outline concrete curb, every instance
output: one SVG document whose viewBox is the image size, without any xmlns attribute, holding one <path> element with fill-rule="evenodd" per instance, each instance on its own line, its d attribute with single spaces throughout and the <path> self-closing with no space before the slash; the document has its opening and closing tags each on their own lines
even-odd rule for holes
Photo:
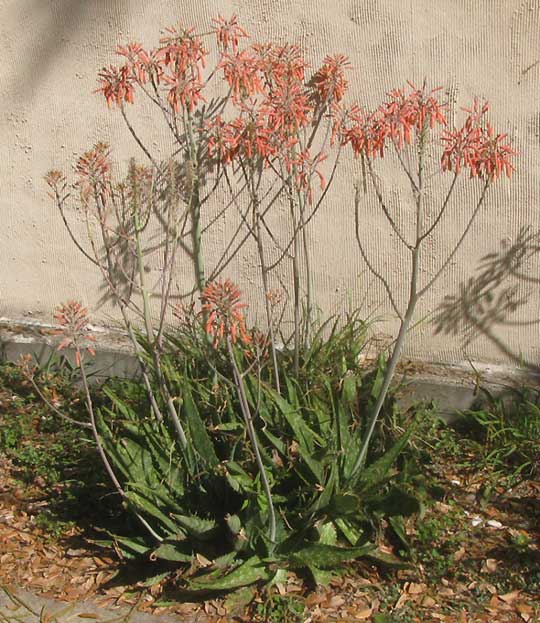
<svg viewBox="0 0 540 623">
<path fill-rule="evenodd" d="M 408 360 L 400 363 L 401 380 L 398 393 L 399 402 L 404 409 L 418 402 L 430 402 L 437 406 L 442 417 L 448 421 L 455 417 L 456 412 L 468 409 L 480 398 L 479 387 L 484 387 L 496 396 L 506 389 L 525 384 L 535 386 L 540 385 L 540 373 L 513 366 L 472 362 L 462 362 L 450 365 Z M 54 334 L 55 326 L 28 320 L 16 322 L 0 316 L 0 360 L 15 361 L 23 354 L 33 354 L 43 365 L 55 352 L 55 345 L 60 339 Z M 124 332 L 91 326 L 95 338 L 96 358 L 92 368 L 96 379 L 111 377 L 134 378 L 138 373 L 138 363 L 134 357 L 131 342 Z M 364 361 L 367 368 L 373 363 L 373 359 Z M 73 353 L 63 351 L 69 358 Z"/>
</svg>

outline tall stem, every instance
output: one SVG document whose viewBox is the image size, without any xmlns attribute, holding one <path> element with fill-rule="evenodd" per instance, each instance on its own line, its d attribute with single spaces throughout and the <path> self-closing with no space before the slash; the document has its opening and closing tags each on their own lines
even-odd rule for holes
<svg viewBox="0 0 540 623">
<path fill-rule="evenodd" d="M 289 203 L 294 234 L 293 245 L 293 255 L 292 259 L 293 277 L 294 314 L 294 354 L 293 367 L 296 378 L 299 373 L 300 348 L 301 334 L 300 328 L 301 320 L 300 280 L 299 263 L 298 259 L 299 251 L 298 234 L 296 226 L 296 220 L 294 200 L 291 198 Z"/>
<path fill-rule="evenodd" d="M 194 137 L 191 114 L 188 112 L 185 120 L 189 146 L 188 155 L 190 156 L 188 161 L 189 167 L 188 175 L 191 177 L 190 182 L 190 201 L 189 205 L 191 218 L 191 226 L 193 253 L 193 258 L 196 284 L 200 294 L 204 290 L 206 283 L 205 274 L 204 259 L 202 249 L 201 212 L 199 171 L 199 164 L 197 156 L 197 150 Z"/>
<path fill-rule="evenodd" d="M 272 495 L 266 472 L 260 452 L 251 412 L 245 391 L 243 378 L 236 361 L 230 337 L 227 337 L 227 344 L 228 354 L 233 368 L 235 384 L 237 388 L 239 396 L 242 413 L 254 453 L 262 484 L 268 504 L 269 512 L 269 539 L 274 547 L 276 540 L 276 517 Z"/>
<path fill-rule="evenodd" d="M 269 291 L 268 274 L 265 259 L 260 222 L 260 216 L 257 212 L 255 215 L 255 232 L 260 263 L 261 271 L 261 278 L 263 283 L 265 307 L 265 312 L 267 321 L 267 325 L 270 338 L 270 344 L 272 360 L 274 371 L 276 391 L 280 394 L 280 378 L 277 357 L 274 324 L 272 314 L 271 305 L 267 295 Z"/>
<path fill-rule="evenodd" d="M 406 335 L 410 326 L 419 297 L 418 288 L 419 262 L 422 242 L 423 216 L 423 175 L 425 140 L 425 129 L 420 135 L 418 149 L 418 162 L 417 181 L 411 175 L 409 176 L 413 193 L 415 197 L 416 209 L 416 238 L 414 246 L 410 247 L 411 255 L 411 274 L 409 288 L 409 294 L 406 312 L 401 321 L 396 342 L 385 373 L 384 380 L 368 424 L 359 454 L 351 473 L 351 478 L 355 477 L 360 469 L 364 467 L 369 449 L 370 443 L 398 364 L 401 356 Z"/>
<path fill-rule="evenodd" d="M 305 279 L 306 285 L 306 313 L 304 333 L 304 348 L 307 349 L 310 342 L 310 332 L 312 323 L 313 303 L 313 292 L 311 268 L 311 262 L 309 250 L 307 231 L 304 216 L 304 207 L 301 203 L 301 208 L 300 212 L 303 248 L 303 256 L 306 275 Z"/>
<path fill-rule="evenodd" d="M 186 434 L 179 419 L 177 411 L 163 375 L 159 351 L 159 346 L 156 342 L 152 323 L 148 292 L 145 285 L 143 252 L 140 234 L 141 230 L 137 211 L 134 211 L 134 225 L 139 277 L 141 293 L 143 298 L 143 307 L 144 319 L 148 341 L 155 367 L 159 385 L 161 391 L 174 427 L 176 431 L 182 449 L 185 453 L 188 445 Z"/>
<path fill-rule="evenodd" d="M 249 173 L 243 168 L 244 173 L 251 197 L 251 201 L 253 214 L 253 233 L 256 241 L 260 264 L 261 274 L 261 279 L 263 284 L 266 320 L 270 341 L 271 354 L 274 371 L 276 391 L 280 394 L 280 379 L 275 340 L 275 333 L 271 307 L 268 295 L 269 291 L 268 270 L 265 258 L 264 248 L 262 236 L 260 206 L 255 179 L 255 171 L 252 165 L 248 169 Z"/>
</svg>

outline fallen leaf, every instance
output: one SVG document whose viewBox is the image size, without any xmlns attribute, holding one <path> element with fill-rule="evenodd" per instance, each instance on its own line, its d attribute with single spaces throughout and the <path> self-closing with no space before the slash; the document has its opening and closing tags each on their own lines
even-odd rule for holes
<svg viewBox="0 0 540 623">
<path fill-rule="evenodd" d="M 196 557 L 197 561 L 199 562 L 200 566 L 204 568 L 209 566 L 213 563 L 212 562 L 201 554 L 197 552 Z"/>
<path fill-rule="evenodd" d="M 521 617 L 526 623 L 530 620 L 533 613 L 533 607 L 523 602 L 519 602 L 514 606 Z"/>
<path fill-rule="evenodd" d="M 345 604 L 345 600 L 342 596 L 338 595 L 335 595 L 328 601 L 325 607 L 330 608 L 337 608 Z"/>
<path fill-rule="evenodd" d="M 426 596 L 422 599 L 421 606 L 427 608 L 431 608 L 435 606 L 437 602 L 433 598 L 429 596 Z"/>
<path fill-rule="evenodd" d="M 374 611 L 370 608 L 365 608 L 358 611 L 354 614 L 354 618 L 358 620 L 364 620 L 370 618 L 373 612 Z"/>
<path fill-rule="evenodd" d="M 506 603 L 512 603 L 520 594 L 520 592 L 521 591 L 517 590 L 503 595 L 499 595 L 499 599 L 500 599 Z"/>
<path fill-rule="evenodd" d="M 409 596 L 405 589 L 401 594 L 394 606 L 394 609 L 398 610 L 399 609 L 403 607 L 405 603 L 409 600 Z"/>
<path fill-rule="evenodd" d="M 497 570 L 497 560 L 489 558 L 482 563 L 482 569 L 481 567 L 482 572 L 493 573 Z"/>
<path fill-rule="evenodd" d="M 412 595 L 417 595 L 423 593 L 426 589 L 427 588 L 425 584 L 421 583 L 417 583 L 411 582 L 409 586 L 408 587 L 407 592 Z"/>
<path fill-rule="evenodd" d="M 460 561 L 464 556 L 466 552 L 466 551 L 464 547 L 460 547 L 454 554 L 454 560 L 456 561 Z"/>
</svg>

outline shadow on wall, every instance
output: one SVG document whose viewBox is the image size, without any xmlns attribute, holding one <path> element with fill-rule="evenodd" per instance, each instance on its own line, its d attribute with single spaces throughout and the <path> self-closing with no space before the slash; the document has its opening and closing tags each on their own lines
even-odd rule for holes
<svg viewBox="0 0 540 623">
<path fill-rule="evenodd" d="M 120 15 L 129 10 L 130 0 L 107 0 L 107 2 L 100 2 L 89 0 L 26 0 L 18 5 L 18 21 L 22 32 L 32 30 L 33 36 L 27 39 L 30 43 L 25 51 L 24 56 L 27 60 L 17 74 L 17 83 L 23 91 L 34 88 L 36 84 L 54 62 L 66 42 L 77 38 L 78 34 L 88 27 L 88 21 L 94 16 L 106 11 L 108 15 Z M 92 5 L 97 8 L 92 11 Z M 102 7 L 99 11 L 98 6 Z"/>
<path fill-rule="evenodd" d="M 461 336 L 463 345 L 467 346 L 483 335 L 502 353 L 518 365 L 534 371 L 540 372 L 540 364 L 525 359 L 520 353 L 514 352 L 497 334 L 497 329 L 512 327 L 526 327 L 540 324 L 540 319 L 526 320 L 515 320 L 515 314 L 528 302 L 528 294 L 523 294 L 524 284 L 528 284 L 532 287 L 540 288 L 540 278 L 532 277 L 524 273 L 525 263 L 540 252 L 540 232 L 532 232 L 527 226 L 521 230 L 515 242 L 509 246 L 503 243 L 499 251 L 488 254 L 480 261 L 478 269 L 479 274 L 460 284 L 459 293 L 446 296 L 439 308 L 434 320 L 435 334 L 442 333 L 448 335 Z"/>
</svg>

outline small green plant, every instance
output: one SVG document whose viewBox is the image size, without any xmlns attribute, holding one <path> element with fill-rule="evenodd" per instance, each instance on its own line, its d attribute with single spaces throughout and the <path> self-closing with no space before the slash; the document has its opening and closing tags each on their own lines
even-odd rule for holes
<svg viewBox="0 0 540 623">
<path fill-rule="evenodd" d="M 62 537 L 75 526 L 75 522 L 71 521 L 65 521 L 57 517 L 53 512 L 47 511 L 42 511 L 37 514 L 34 520 L 35 526 L 39 528 L 45 532 L 50 540 L 57 540 Z"/>
<path fill-rule="evenodd" d="M 306 607 L 302 600 L 292 595 L 282 595 L 271 592 L 264 600 L 264 601 L 256 606 L 254 614 L 256 622 L 265 623 L 303 623 Z"/>
<path fill-rule="evenodd" d="M 475 448 L 475 466 L 481 465 L 500 475 L 507 477 L 514 483 L 525 477 L 537 477 L 540 473 L 540 391 L 530 388 L 510 389 L 501 395 L 495 396 L 486 389 L 482 390 L 484 399 L 479 407 L 464 412 L 459 427 L 460 432 L 468 438 Z"/>
<path fill-rule="evenodd" d="M 417 563 L 423 564 L 426 574 L 432 579 L 439 580 L 452 574 L 456 567 L 454 555 L 463 542 L 465 534 L 463 524 L 464 515 L 456 505 L 445 508 L 445 512 L 438 512 L 436 506 L 432 508 L 425 518 L 418 522 L 416 532 L 411 547 L 411 557 Z"/>
</svg>

